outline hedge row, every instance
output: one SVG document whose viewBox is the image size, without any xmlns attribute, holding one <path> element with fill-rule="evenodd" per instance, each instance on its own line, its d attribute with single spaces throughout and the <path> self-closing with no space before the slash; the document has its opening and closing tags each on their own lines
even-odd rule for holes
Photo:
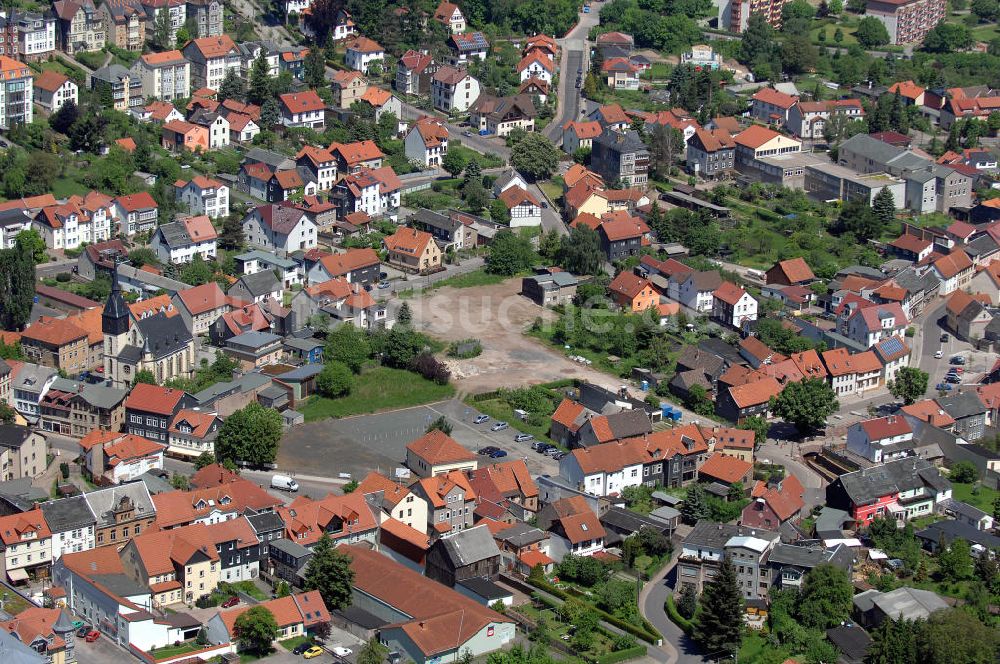
<svg viewBox="0 0 1000 664">
<path fill-rule="evenodd" d="M 610 653 L 595 659 L 596 664 L 613 664 L 645 656 L 647 655 L 647 647 L 640 645 L 630 648 Z"/>
<path fill-rule="evenodd" d="M 694 624 L 680 614 L 676 606 L 672 595 L 668 595 L 665 604 L 665 609 L 669 618 L 683 630 L 687 635 L 691 635 L 694 629 Z"/>
<path fill-rule="evenodd" d="M 663 637 L 654 629 L 649 631 L 621 619 L 595 606 L 591 605 L 600 618 L 620 629 L 651 644 L 656 644 Z M 544 580 L 527 578 L 528 583 L 565 601 L 573 598 L 569 593 L 556 587 Z"/>
</svg>

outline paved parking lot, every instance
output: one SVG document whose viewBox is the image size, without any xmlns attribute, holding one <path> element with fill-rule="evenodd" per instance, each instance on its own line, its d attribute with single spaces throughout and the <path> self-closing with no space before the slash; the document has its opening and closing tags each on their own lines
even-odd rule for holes
<svg viewBox="0 0 1000 664">
<path fill-rule="evenodd" d="M 406 444 L 423 435 L 429 423 L 444 414 L 453 425 L 452 437 L 473 452 L 491 444 L 508 452 L 507 459 L 525 457 L 531 475 L 558 473 L 558 463 L 531 450 L 530 443 L 514 443 L 513 438 L 517 431 L 513 428 L 500 432 L 490 432 L 490 423 L 475 425 L 471 422 L 479 413 L 456 399 L 444 402 L 384 413 L 309 423 L 292 429 L 282 440 L 278 461 L 280 469 L 296 472 L 335 476 L 345 472 L 357 479 L 363 478 L 370 470 L 377 470 L 391 477 L 394 469 L 403 465 Z"/>
<path fill-rule="evenodd" d="M 109 662 L 120 662 L 134 659 L 133 655 L 120 648 L 103 633 L 98 640 L 92 643 L 87 643 L 82 639 L 75 639 L 75 652 L 77 664 L 109 664 Z"/>
</svg>

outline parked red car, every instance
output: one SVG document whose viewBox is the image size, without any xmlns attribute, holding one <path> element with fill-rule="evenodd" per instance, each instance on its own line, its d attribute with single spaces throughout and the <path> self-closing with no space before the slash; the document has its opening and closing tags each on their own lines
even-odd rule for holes
<svg viewBox="0 0 1000 664">
<path fill-rule="evenodd" d="M 85 641 L 89 643 L 95 642 L 100 636 L 100 632 L 96 630 L 92 630 L 85 636 Z"/>
<path fill-rule="evenodd" d="M 235 606 L 239 604 L 239 597 L 233 596 L 226 600 L 221 604 L 221 608 L 230 608 Z"/>
</svg>

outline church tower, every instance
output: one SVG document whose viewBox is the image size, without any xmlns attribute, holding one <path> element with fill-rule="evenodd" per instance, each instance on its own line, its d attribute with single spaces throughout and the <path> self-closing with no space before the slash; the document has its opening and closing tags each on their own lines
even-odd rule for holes
<svg viewBox="0 0 1000 664">
<path fill-rule="evenodd" d="M 104 338 L 104 371 L 105 377 L 113 380 L 116 386 L 120 383 L 120 375 L 121 369 L 117 365 L 117 357 L 126 344 L 129 327 L 129 311 L 124 300 L 118 280 L 117 266 L 112 277 L 112 289 L 104 308 L 102 315 L 102 330 Z"/>
</svg>

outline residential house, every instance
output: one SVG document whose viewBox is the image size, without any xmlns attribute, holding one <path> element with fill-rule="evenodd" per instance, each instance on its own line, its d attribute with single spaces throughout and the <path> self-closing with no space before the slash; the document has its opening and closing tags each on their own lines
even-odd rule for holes
<svg viewBox="0 0 1000 664">
<path fill-rule="evenodd" d="M 934 513 L 936 506 L 952 496 L 951 485 L 928 460 L 910 457 L 888 462 L 884 464 L 842 475 L 826 487 L 827 504 L 832 507 L 845 510 L 859 526 L 868 525 L 875 516 L 891 516 L 900 521 Z"/>
<path fill-rule="evenodd" d="M 264 607 L 274 616 L 278 628 L 275 641 L 299 638 L 307 638 L 309 634 L 319 626 L 330 622 L 330 614 L 318 590 L 311 591 L 270 600 L 258 604 Z M 239 617 L 252 607 L 248 605 L 219 612 L 209 619 L 205 627 L 209 641 L 213 643 L 238 643 L 236 622 Z"/>
<path fill-rule="evenodd" d="M 551 539 L 552 557 L 560 560 L 567 554 L 582 556 L 591 556 L 603 550 L 607 533 L 598 516 L 581 495 L 557 500 L 545 506 L 538 514 L 539 527 L 549 530 L 552 535 Z"/>
<path fill-rule="evenodd" d="M 865 111 L 859 99 L 838 99 L 832 100 L 808 102 L 798 101 L 788 110 L 786 124 L 793 134 L 800 138 L 807 139 L 824 140 L 824 130 L 831 117 L 838 116 L 848 121 L 864 119 Z"/>
<path fill-rule="evenodd" d="M 78 103 L 78 85 L 66 76 L 53 70 L 45 70 L 33 80 L 33 94 L 34 102 L 51 113 L 58 112 L 66 102 L 72 101 L 74 105 Z"/>
<path fill-rule="evenodd" d="M 149 244 L 162 263 L 180 264 L 192 262 L 196 256 L 204 260 L 214 260 L 217 252 L 218 235 L 210 219 L 207 215 L 188 217 L 157 227 Z"/>
<path fill-rule="evenodd" d="M 188 42 L 182 49 L 184 56 L 190 64 L 190 75 L 191 87 L 196 89 L 207 88 L 218 91 L 227 73 L 232 70 L 239 76 L 242 65 L 239 50 L 231 38 L 223 33 L 216 36 L 199 37 Z"/>
<path fill-rule="evenodd" d="M 604 60 L 601 64 L 601 74 L 605 78 L 607 86 L 611 89 L 634 90 L 638 90 L 639 84 L 640 68 L 628 59 L 623 57 L 614 57 Z"/>
<path fill-rule="evenodd" d="M 186 13 L 187 19 L 193 22 L 197 28 L 196 33 L 198 38 L 217 37 L 222 35 L 224 26 L 223 15 L 223 3 L 219 0 L 186 0 Z"/>
<path fill-rule="evenodd" d="M 179 180 L 174 183 L 175 195 L 176 199 L 185 204 L 190 212 L 195 215 L 207 215 L 210 219 L 215 219 L 228 216 L 230 211 L 229 202 L 229 187 L 221 181 L 201 175 L 197 175 L 190 180 Z"/>
<path fill-rule="evenodd" d="M 694 136 L 687 143 L 686 161 L 688 171 L 697 176 L 713 179 L 732 171 L 735 164 L 735 142 L 731 135 L 725 130 L 720 128 L 709 131 L 705 129 L 696 129 Z"/>
<path fill-rule="evenodd" d="M 358 37 L 347 43 L 346 49 L 345 63 L 348 68 L 368 74 L 370 65 L 374 62 L 381 62 L 384 58 L 385 52 L 381 45 L 374 41 L 366 37 Z"/>
<path fill-rule="evenodd" d="M 533 79 L 540 81 L 546 84 L 551 84 L 555 72 L 556 66 L 551 57 L 540 50 L 536 49 L 525 55 L 515 68 L 521 82 Z"/>
<path fill-rule="evenodd" d="M 336 161 L 333 155 L 327 150 L 307 145 L 302 148 L 296 156 L 296 162 L 300 174 L 304 175 L 306 180 L 315 184 L 316 191 L 328 191 L 332 189 L 336 180 Z"/>
<path fill-rule="evenodd" d="M 985 338 L 986 327 L 993 321 L 993 316 L 986 307 L 991 304 L 989 297 L 980 293 L 973 295 L 961 290 L 956 290 L 949 296 L 946 306 L 946 326 L 959 338 L 966 341 L 971 341 Z"/>
<path fill-rule="evenodd" d="M 429 167 L 441 167 L 443 157 L 447 152 L 449 135 L 446 125 L 438 119 L 427 116 L 415 121 L 407 133 L 404 141 L 406 157 L 409 159 Z"/>
<path fill-rule="evenodd" d="M 725 282 L 713 292 L 712 318 L 721 322 L 730 327 L 741 330 L 745 324 L 757 320 L 757 313 L 758 305 L 757 300 L 742 288 L 730 282 Z"/>
<path fill-rule="evenodd" d="M 47 465 L 47 455 L 49 451 L 47 439 L 37 432 L 26 427 L 10 424 L 0 424 L 0 464 L 2 480 L 7 481 L 23 478 L 35 478 L 43 473 Z"/>
<path fill-rule="evenodd" d="M 118 431 L 124 420 L 124 410 L 123 403 L 128 393 L 125 389 L 79 382 L 58 378 L 51 386 L 39 403 L 39 425 L 42 430 L 79 438 L 99 429 Z"/>
<path fill-rule="evenodd" d="M 130 51 L 142 51 L 146 36 L 146 12 L 139 0 L 104 0 L 99 8 L 108 42 L 119 48 Z"/>
<path fill-rule="evenodd" d="M 123 233 L 130 237 L 138 233 L 143 233 L 151 231 L 155 228 L 158 222 L 158 205 L 148 192 L 139 192 L 141 193 L 120 196 L 114 199 L 114 217 L 118 219 L 120 225 L 118 232 Z"/>
<path fill-rule="evenodd" d="M 95 549 L 95 532 L 96 518 L 84 496 L 80 495 L 45 502 L 40 505 L 46 522 L 52 534 L 51 540 L 52 560 L 57 560 L 65 553 L 74 553 Z"/>
<path fill-rule="evenodd" d="M 498 197 L 510 213 L 510 228 L 533 227 L 539 227 L 541 223 L 541 205 L 533 194 L 517 185 L 504 190 Z"/>
<path fill-rule="evenodd" d="M 315 223 L 310 220 L 309 216 L 293 207 L 285 205 L 267 204 L 256 207 L 244 217 L 242 224 L 245 235 L 249 244 L 283 255 L 299 250 L 308 250 L 317 246 L 317 228 Z"/>
<path fill-rule="evenodd" d="M 573 154 L 582 149 L 592 150 L 592 145 L 593 139 L 601 135 L 603 129 L 600 123 L 596 121 L 580 121 L 570 120 L 565 123 L 562 128 L 562 149 L 569 154 Z"/>
<path fill-rule="evenodd" d="M 974 392 L 959 392 L 934 399 L 940 408 L 952 418 L 955 422 L 951 429 L 953 433 L 968 441 L 978 441 L 985 435 L 985 426 L 987 411 L 987 407 Z"/>
<path fill-rule="evenodd" d="M 939 295 L 948 295 L 956 290 L 964 289 L 971 280 L 975 272 L 973 264 L 967 253 L 960 249 L 955 249 L 951 253 L 941 256 L 932 262 L 931 270 L 940 281 Z"/>
<path fill-rule="evenodd" d="M 503 463 L 496 463 L 471 471 L 466 471 L 470 484 L 477 497 L 476 516 L 492 518 L 488 515 L 498 515 L 502 512 L 511 514 L 514 520 L 529 520 L 539 508 L 538 489 L 522 459 Z"/>
<path fill-rule="evenodd" d="M 332 143 L 327 150 L 333 155 L 337 162 L 337 169 L 338 177 L 345 177 L 350 174 L 355 174 L 365 168 L 374 170 L 381 168 L 385 157 L 374 141 L 364 140 L 346 144 Z"/>
<path fill-rule="evenodd" d="M 632 256 L 638 256 L 641 250 L 648 242 L 649 227 L 639 217 L 634 217 L 623 211 L 606 213 L 602 218 L 602 223 L 598 226 L 597 230 L 602 249 L 610 262 L 615 262 L 625 260 Z"/>
<path fill-rule="evenodd" d="M 441 267 L 442 253 L 431 234 L 414 229 L 400 228 L 392 235 L 383 238 L 383 242 L 387 252 L 387 263 L 403 269 L 419 273 L 425 273 L 436 270 Z"/>
<path fill-rule="evenodd" d="M 194 398 L 182 391 L 157 385 L 138 383 L 133 388 L 125 402 L 125 430 L 129 433 L 163 444 L 168 444 L 170 422 L 180 410 L 195 406 Z"/>
<path fill-rule="evenodd" d="M 437 71 L 439 66 L 431 55 L 412 50 L 409 50 L 402 55 L 397 62 L 396 74 L 393 83 L 394 88 L 398 93 L 413 95 L 431 95 L 431 79 Z"/>
<path fill-rule="evenodd" d="M 356 491 L 362 495 L 375 494 L 380 494 L 382 512 L 379 519 L 383 525 L 389 520 L 395 520 L 421 533 L 426 533 L 428 525 L 431 521 L 428 514 L 428 503 L 415 492 L 400 482 L 391 480 L 387 477 L 376 472 L 370 472 L 360 483 Z"/>
<path fill-rule="evenodd" d="M 207 128 L 190 122 L 179 120 L 172 120 L 163 124 L 161 142 L 163 147 L 168 150 L 176 152 L 182 150 L 187 150 L 193 152 L 206 152 L 210 149 L 209 140 L 209 132 Z"/>
<path fill-rule="evenodd" d="M 11 391 L 14 409 L 30 423 L 38 423 L 40 414 L 40 403 L 51 386 L 58 376 L 56 369 L 47 367 L 32 363 L 24 363 L 11 379 Z"/>
<path fill-rule="evenodd" d="M 89 78 L 91 89 L 110 98 L 114 109 L 123 112 L 129 112 L 145 105 L 144 93 L 142 79 L 132 73 L 129 69 L 117 64 L 111 64 L 94 71 Z"/>
<path fill-rule="evenodd" d="M 87 492 L 83 495 L 96 519 L 94 542 L 97 548 L 108 546 L 118 547 L 126 543 L 133 537 L 145 532 L 153 523 L 156 515 L 153 502 L 144 482 L 132 482 L 110 488 Z"/>
<path fill-rule="evenodd" d="M 783 158 L 801 152 L 801 142 L 760 125 L 752 125 L 733 138 L 736 144 L 735 157 L 736 169 L 742 174 L 763 182 L 775 181 L 773 158 Z M 795 169 L 794 175 L 800 176 L 804 175 L 804 164 L 796 163 L 791 166 Z M 784 183 L 784 172 L 775 180 L 779 183 Z M 802 188 L 802 184 L 795 188 Z"/>
<path fill-rule="evenodd" d="M 106 35 L 102 15 L 97 10 L 92 0 L 55 0 L 52 5 L 53 11 L 58 20 L 56 35 L 56 46 L 71 56 L 79 52 L 97 51 L 103 47 L 106 41 Z"/>
<path fill-rule="evenodd" d="M 222 421 L 216 412 L 204 411 L 197 407 L 187 409 L 180 409 L 171 421 L 168 431 L 168 444 L 167 453 L 181 458 L 195 458 L 204 453 L 214 454 L 214 441 Z"/>
<path fill-rule="evenodd" d="M 623 271 L 609 284 L 608 289 L 614 302 L 624 311 L 631 313 L 640 313 L 659 304 L 659 295 L 650 282 L 630 272 Z"/>
<path fill-rule="evenodd" d="M 256 303 L 263 303 L 269 300 L 280 300 L 283 289 L 283 285 L 276 275 L 271 270 L 265 270 L 256 273 L 240 275 L 227 292 L 228 296 L 247 302 Z"/>
<path fill-rule="evenodd" d="M 52 534 L 41 510 L 37 507 L 22 513 L 0 517 L 0 563 L 4 575 L 9 582 L 14 584 L 26 582 L 30 579 L 47 577 L 52 558 L 51 538 Z"/>
<path fill-rule="evenodd" d="M 770 584 L 770 572 L 767 565 L 768 555 L 781 539 L 779 533 L 767 530 L 715 523 L 701 519 L 684 539 L 678 563 L 678 583 L 681 588 L 690 586 L 699 594 L 715 575 L 722 560 L 727 558 L 737 565 L 737 583 L 745 599 L 754 600 L 766 597 Z"/>
<path fill-rule="evenodd" d="M 277 511 L 285 524 L 285 538 L 308 548 L 313 547 L 324 532 L 330 537 L 335 545 L 365 542 L 374 546 L 378 527 L 378 519 L 363 495 L 354 493 L 342 496 L 328 494 L 325 498 L 314 500 L 305 496 L 299 496 L 286 507 L 278 507 Z"/>
<path fill-rule="evenodd" d="M 350 284 L 360 284 L 365 286 L 375 283 L 379 280 L 380 261 L 378 256 L 373 249 L 365 249 L 353 248 L 339 254 L 326 254 L 317 261 L 307 273 L 307 282 L 313 285 L 323 283 L 335 278 L 342 277 Z"/>
<path fill-rule="evenodd" d="M 137 435 L 95 430 L 79 441 L 83 460 L 83 470 L 94 483 L 101 485 L 126 483 L 137 479 L 146 472 L 163 468 L 163 460 L 166 444 L 156 443 Z"/>
<path fill-rule="evenodd" d="M 234 301 L 223 293 L 217 282 L 212 281 L 200 286 L 178 292 L 173 298 L 172 303 L 194 335 L 202 335 L 208 332 L 210 327 L 218 318 L 232 310 Z"/>
<path fill-rule="evenodd" d="M 788 123 L 792 108 L 798 103 L 798 97 L 789 95 L 770 87 L 760 88 L 752 97 L 751 115 L 754 119 L 768 125 L 784 125 Z"/>
<path fill-rule="evenodd" d="M 720 390 L 716 398 L 716 413 L 729 420 L 739 423 L 752 416 L 760 416 L 766 419 L 770 417 L 770 399 L 779 395 L 782 390 L 782 386 L 774 377 L 766 376 L 759 380 L 749 383 L 733 386 Z"/>
<path fill-rule="evenodd" d="M 792 474 L 780 480 L 775 482 L 756 481 L 753 486 L 750 495 L 752 502 L 745 507 L 741 514 L 739 524 L 745 526 L 762 528 L 768 530 L 777 529 L 784 524 L 798 520 L 805 505 L 803 498 L 805 490 L 799 480 Z"/>
<path fill-rule="evenodd" d="M 302 92 L 284 94 L 279 97 L 279 105 L 281 113 L 281 124 L 286 127 L 302 127 L 321 130 L 325 127 L 325 111 L 326 105 L 314 90 L 307 90 Z"/>
<path fill-rule="evenodd" d="M 449 64 L 455 67 L 466 67 L 473 60 L 485 60 L 490 48 L 490 44 L 482 32 L 472 32 L 450 35 L 447 44 L 450 50 Z"/>
<path fill-rule="evenodd" d="M 470 75 L 466 70 L 444 65 L 434 73 L 431 82 L 431 95 L 434 108 L 447 113 L 462 113 L 469 110 L 481 94 L 479 81 Z"/>
<path fill-rule="evenodd" d="M 851 425 L 847 433 L 847 449 L 875 463 L 879 463 L 910 455 L 912 451 L 913 430 L 904 416 L 889 415 L 885 417 L 867 420 Z"/>
<path fill-rule="evenodd" d="M 635 132 L 630 130 L 623 133 L 607 130 L 592 141 L 591 168 L 607 182 L 621 182 L 628 187 L 641 186 L 647 184 L 650 154 L 646 146 Z"/>
<path fill-rule="evenodd" d="M 734 456 L 724 454 L 719 450 L 707 458 L 698 470 L 698 478 L 700 482 L 718 483 L 724 486 L 740 485 L 745 488 L 752 481 L 753 463 Z"/>
<path fill-rule="evenodd" d="M 452 34 L 464 33 L 466 26 L 466 22 L 460 8 L 454 4 L 443 0 L 435 10 L 433 19 L 447 26 Z"/>
<path fill-rule="evenodd" d="M 470 125 L 474 130 L 501 137 L 508 135 L 513 129 L 520 129 L 529 132 L 534 131 L 534 123 L 537 112 L 533 100 L 529 95 L 519 94 L 507 97 L 497 97 L 484 93 L 479 95 L 469 109 Z"/>
</svg>

